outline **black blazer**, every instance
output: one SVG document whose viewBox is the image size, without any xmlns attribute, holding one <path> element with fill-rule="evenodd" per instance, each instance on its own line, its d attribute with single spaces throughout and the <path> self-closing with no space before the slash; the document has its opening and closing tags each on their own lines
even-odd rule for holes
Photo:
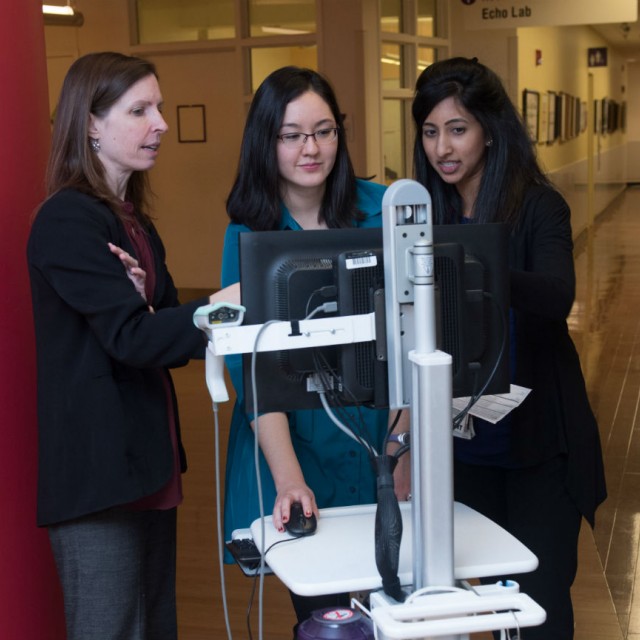
<svg viewBox="0 0 640 640">
<path fill-rule="evenodd" d="M 121 222 L 103 202 L 74 190 L 63 190 L 44 203 L 34 221 L 27 248 L 36 336 L 39 438 L 38 525 L 47 525 L 128 503 L 155 492 L 167 483 L 174 467 L 168 422 L 168 407 L 163 378 L 166 368 L 182 365 L 204 351 L 203 333 L 194 327 L 191 316 L 198 306 L 209 303 L 207 298 L 179 306 L 176 290 L 165 264 L 165 250 L 155 229 L 149 230 L 157 277 L 152 315 L 126 274 L 120 260 L 107 249 L 109 241 L 136 255 Z M 182 468 L 186 470 L 186 461 L 180 444 Z"/>
<path fill-rule="evenodd" d="M 548 187 L 533 187 L 526 194 L 519 222 L 512 233 L 510 242 L 511 306 L 514 314 L 515 346 L 515 383 L 531 389 L 531 393 L 520 407 L 512 413 L 512 454 L 519 465 L 535 464 L 560 453 L 566 454 L 568 462 L 567 488 L 583 516 L 593 525 L 596 508 L 606 497 L 603 461 L 597 423 L 590 407 L 577 351 L 570 337 L 566 320 L 575 298 L 575 277 L 569 207 L 560 194 Z"/>
</svg>

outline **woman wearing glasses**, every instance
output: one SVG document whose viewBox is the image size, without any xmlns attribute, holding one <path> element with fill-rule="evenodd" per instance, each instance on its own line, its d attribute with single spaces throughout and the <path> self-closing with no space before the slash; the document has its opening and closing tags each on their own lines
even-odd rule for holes
<svg viewBox="0 0 640 640">
<path fill-rule="evenodd" d="M 385 186 L 355 178 L 341 125 L 342 117 L 333 90 L 325 79 L 316 72 L 296 67 L 283 67 L 268 76 L 256 92 L 245 126 L 237 176 L 227 201 L 227 209 L 231 222 L 226 232 L 222 270 L 223 285 L 239 281 L 238 235 L 243 232 L 273 230 L 298 230 L 381 226 L 381 203 Z M 318 514 L 318 508 L 375 502 L 375 478 L 366 451 L 338 429 L 322 410 L 260 415 L 261 476 L 265 511 L 273 510 L 273 526 L 283 531 L 293 502 L 301 502 L 306 515 Z M 234 528 L 247 527 L 260 515 L 253 461 L 254 439 L 250 416 L 244 413 L 240 356 L 228 363 L 238 398 L 233 415 L 227 459 L 225 514 L 225 532 L 228 540 Z M 362 416 L 371 443 L 379 452 L 387 427 L 387 412 L 361 408 L 354 418 Z M 293 595 L 298 621 L 305 619 L 312 610 L 329 602 L 297 602 Z"/>
</svg>

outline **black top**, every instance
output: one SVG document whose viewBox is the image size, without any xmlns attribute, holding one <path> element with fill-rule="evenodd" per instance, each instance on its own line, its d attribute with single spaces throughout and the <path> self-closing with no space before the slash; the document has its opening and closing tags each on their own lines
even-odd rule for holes
<svg viewBox="0 0 640 640">
<path fill-rule="evenodd" d="M 203 354 L 204 336 L 191 322 L 194 310 L 209 301 L 205 298 L 178 307 L 177 293 L 165 263 L 165 251 L 155 228 L 149 228 L 149 241 L 155 258 L 156 284 L 153 299 L 148 302 L 157 310 L 153 315 L 129 279 L 119 259 L 109 251 L 109 241 L 136 255 L 121 222 L 103 202 L 74 190 L 65 190 L 45 202 L 35 219 L 28 242 L 27 252 L 31 285 L 37 349 L 39 441 L 38 525 L 47 525 L 134 501 L 160 489 L 169 480 L 172 470 L 172 455 L 162 369 L 186 364 L 190 357 Z M 186 469 L 186 461 L 180 444 L 181 466 Z"/>
<path fill-rule="evenodd" d="M 572 236 L 569 207 L 560 194 L 548 187 L 532 187 L 526 195 L 519 222 L 510 239 L 511 301 L 515 333 L 515 362 L 514 383 L 533 390 L 521 406 L 512 413 L 511 456 L 518 466 L 533 465 L 559 454 L 566 454 L 568 461 L 567 488 L 584 517 L 593 525 L 596 507 L 606 498 L 604 470 L 598 427 L 589 404 L 578 355 L 569 333 L 566 320 L 575 298 L 575 279 Z"/>
</svg>

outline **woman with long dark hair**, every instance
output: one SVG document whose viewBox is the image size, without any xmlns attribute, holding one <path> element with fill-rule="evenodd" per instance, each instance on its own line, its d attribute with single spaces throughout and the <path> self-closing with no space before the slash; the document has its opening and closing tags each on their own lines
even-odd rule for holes
<svg viewBox="0 0 640 640">
<path fill-rule="evenodd" d="M 257 90 L 249 111 L 243 137 L 237 177 L 227 201 L 227 210 L 231 221 L 225 237 L 222 280 L 225 286 L 239 281 L 238 234 L 255 231 L 316 229 L 381 226 L 381 203 L 385 186 L 356 178 L 347 149 L 343 118 L 330 84 L 318 72 L 297 67 L 284 67 L 270 74 Z M 292 502 L 300 502 L 307 516 L 318 515 L 318 508 L 375 502 L 376 479 L 366 451 L 336 427 L 323 410 L 265 414 L 260 416 L 261 475 L 265 512 L 273 512 L 273 524 L 281 531 L 288 519 Z M 238 398 L 234 409 L 227 459 L 225 527 L 228 540 L 233 529 L 247 527 L 260 515 L 253 453 L 254 447 L 253 417 L 245 413 L 240 357 L 227 360 Z M 362 427 L 364 436 L 379 452 L 387 427 L 387 412 L 363 408 L 346 410 Z M 331 600 L 298 598 L 292 594 L 299 622 L 304 620 L 313 609 L 329 605 Z M 348 605 L 348 596 L 332 601 Z"/>
<path fill-rule="evenodd" d="M 432 194 L 434 222 L 442 224 L 507 223 L 510 227 L 510 341 L 512 382 L 532 390 L 522 404 L 495 426 L 474 418 L 466 437 L 454 439 L 454 498 L 483 513 L 517 537 L 539 557 L 539 567 L 534 573 L 515 576 L 522 590 L 543 606 L 548 616 L 544 625 L 525 630 L 527 639 L 566 640 L 573 637 L 573 615 L 570 590 L 577 568 L 577 544 L 582 516 L 593 526 L 596 508 L 607 497 L 598 428 L 588 400 L 578 356 L 565 322 L 575 299 L 575 280 L 569 207 L 538 166 L 526 128 L 497 75 L 475 59 L 454 58 L 435 63 L 424 70 L 417 81 L 412 113 L 416 127 L 414 154 L 415 176 Z M 407 481 L 402 468 L 398 472 L 398 486 Z"/>
</svg>

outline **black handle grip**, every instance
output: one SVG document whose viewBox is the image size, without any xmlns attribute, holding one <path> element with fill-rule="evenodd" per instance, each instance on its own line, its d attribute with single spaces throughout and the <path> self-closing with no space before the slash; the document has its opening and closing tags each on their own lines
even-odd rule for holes
<svg viewBox="0 0 640 640">
<path fill-rule="evenodd" d="M 398 602 L 403 602 L 405 598 L 398 576 L 400 546 L 403 527 L 399 504 L 394 491 L 393 471 L 397 463 L 397 458 L 387 455 L 376 456 L 374 465 L 377 477 L 377 505 L 375 525 L 375 552 L 376 564 L 382 580 L 383 591 Z"/>
</svg>

